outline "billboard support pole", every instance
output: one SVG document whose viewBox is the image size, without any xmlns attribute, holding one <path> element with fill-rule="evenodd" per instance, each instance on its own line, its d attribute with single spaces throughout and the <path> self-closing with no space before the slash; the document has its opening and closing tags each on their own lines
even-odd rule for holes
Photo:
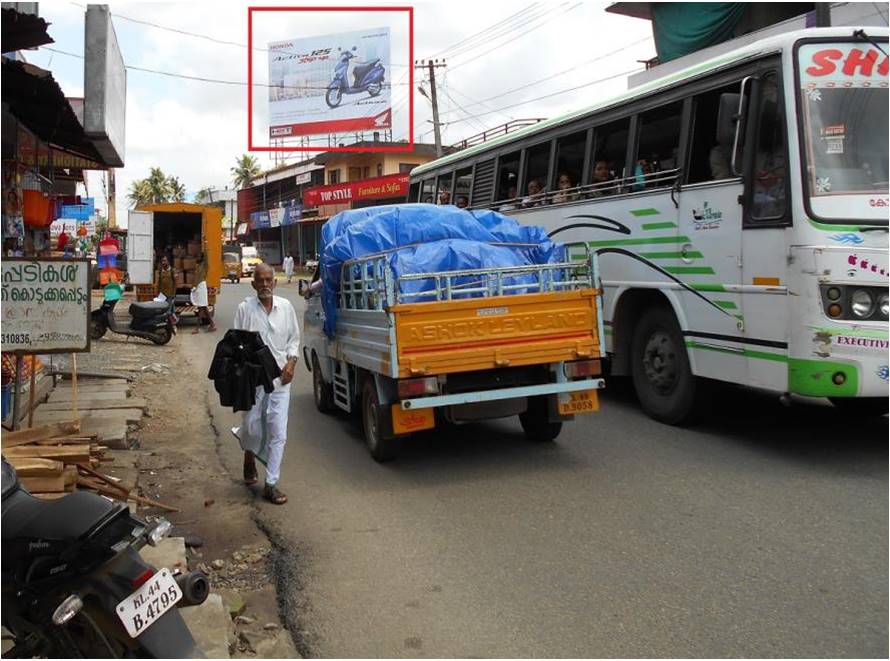
<svg viewBox="0 0 890 661">
<path fill-rule="evenodd" d="M 441 125 L 439 119 L 439 115 L 437 99 L 437 93 L 435 77 L 435 69 L 442 68 L 446 66 L 444 59 L 440 64 L 439 60 L 430 60 L 425 64 L 428 68 L 428 72 L 431 90 L 430 99 L 432 107 L 436 155 L 442 157 Z"/>
</svg>

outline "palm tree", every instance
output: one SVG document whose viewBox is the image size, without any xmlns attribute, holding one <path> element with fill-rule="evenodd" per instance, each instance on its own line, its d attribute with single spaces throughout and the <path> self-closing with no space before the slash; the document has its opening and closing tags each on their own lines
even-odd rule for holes
<svg viewBox="0 0 890 661">
<path fill-rule="evenodd" d="M 209 204 L 212 200 L 212 190 L 209 186 L 201 189 L 195 194 L 194 201 L 195 204 Z"/>
<path fill-rule="evenodd" d="M 236 166 L 231 168 L 234 183 L 236 190 L 246 188 L 250 186 L 253 179 L 261 174 L 262 170 L 257 158 L 251 155 L 245 154 L 236 159 Z"/>
<path fill-rule="evenodd" d="M 179 181 L 178 177 L 171 176 L 166 179 L 170 194 L 170 201 L 177 202 L 182 202 L 185 200 L 186 192 L 185 186 Z"/>
<path fill-rule="evenodd" d="M 135 208 L 147 205 L 152 203 L 151 194 L 149 188 L 147 179 L 132 181 L 128 194 L 128 198 L 132 206 Z"/>
</svg>

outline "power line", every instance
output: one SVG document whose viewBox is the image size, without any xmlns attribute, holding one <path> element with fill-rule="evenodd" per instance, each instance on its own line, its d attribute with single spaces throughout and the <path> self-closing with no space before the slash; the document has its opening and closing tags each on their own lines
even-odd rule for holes
<svg viewBox="0 0 890 661">
<path fill-rule="evenodd" d="M 553 8 L 547 5 L 531 10 L 524 15 L 510 22 L 506 22 L 488 34 L 475 43 L 469 43 L 465 45 L 447 52 L 445 57 L 452 59 L 466 54 L 478 48 L 490 44 L 493 40 L 498 39 L 503 36 L 517 31 L 539 19 L 544 17 L 553 11 Z"/>
<path fill-rule="evenodd" d="M 533 3 L 513 14 L 490 25 L 479 32 L 469 36 L 444 49 L 437 52 L 424 59 L 441 58 L 451 50 L 456 48 L 487 33 L 498 26 L 510 21 L 515 17 L 527 12 L 538 3 Z"/>
</svg>

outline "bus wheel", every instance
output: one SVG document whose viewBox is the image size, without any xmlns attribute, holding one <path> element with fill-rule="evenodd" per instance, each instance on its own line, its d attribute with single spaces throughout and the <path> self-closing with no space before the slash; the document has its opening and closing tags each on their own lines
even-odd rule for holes
<svg viewBox="0 0 890 661">
<path fill-rule="evenodd" d="M 697 381 L 692 372 L 681 331 L 672 311 L 661 306 L 646 311 L 634 329 L 631 345 L 632 378 L 635 391 L 644 411 L 651 417 L 661 422 L 674 425 L 688 422 L 693 418 L 697 408 Z"/>
<path fill-rule="evenodd" d="M 362 421 L 366 443 L 374 460 L 378 462 L 385 462 L 394 459 L 396 452 L 395 439 L 385 437 L 382 427 L 385 421 L 379 401 L 375 384 L 372 377 L 365 380 L 362 395 Z"/>
<path fill-rule="evenodd" d="M 520 422 L 526 437 L 530 440 L 540 442 L 547 442 L 554 441 L 561 432 L 562 422 L 550 422 L 548 412 L 548 397 L 544 396 L 528 397 L 528 409 L 519 415 Z"/>
<path fill-rule="evenodd" d="M 832 405 L 837 409 L 848 415 L 866 417 L 878 417 L 888 414 L 888 398 L 884 397 L 865 397 L 861 398 L 830 398 Z"/>
</svg>

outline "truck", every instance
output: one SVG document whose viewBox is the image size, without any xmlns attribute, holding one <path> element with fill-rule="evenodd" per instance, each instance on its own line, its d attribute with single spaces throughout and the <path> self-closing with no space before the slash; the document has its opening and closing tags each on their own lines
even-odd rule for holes
<svg viewBox="0 0 890 661">
<path fill-rule="evenodd" d="M 572 259 L 543 264 L 513 265 L 397 274 L 387 254 L 371 254 L 342 262 L 332 334 L 325 329 L 326 316 L 333 311 L 323 303 L 319 286 L 301 281 L 300 290 L 307 298 L 302 347 L 304 364 L 312 375 L 314 404 L 323 414 L 340 410 L 360 415 L 364 438 L 373 459 L 380 462 L 394 459 L 402 442 L 413 433 L 434 428 L 441 422 L 460 424 L 481 420 L 517 416 L 527 438 L 537 441 L 554 441 L 566 421 L 599 410 L 598 392 L 604 385 L 602 299 L 596 256 L 584 246 L 568 251 Z"/>
<path fill-rule="evenodd" d="M 197 252 L 203 252 L 207 263 L 207 281 L 211 314 L 223 274 L 222 251 L 222 211 L 219 207 L 184 203 L 165 203 L 139 207 L 129 212 L 127 250 L 128 282 L 136 287 L 137 301 L 153 300 L 159 293 L 153 278 L 160 259 L 164 254 L 170 259 L 176 275 L 176 289 L 175 300 L 178 313 L 188 312 L 192 309 L 189 294 L 194 284 L 194 262 Z"/>
</svg>

